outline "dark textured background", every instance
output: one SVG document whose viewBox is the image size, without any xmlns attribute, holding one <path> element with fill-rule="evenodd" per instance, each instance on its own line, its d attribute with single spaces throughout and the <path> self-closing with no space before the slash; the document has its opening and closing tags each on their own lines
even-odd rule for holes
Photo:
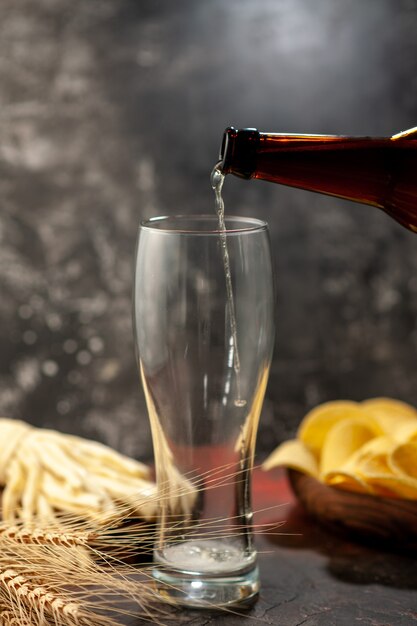
<svg viewBox="0 0 417 626">
<path fill-rule="evenodd" d="M 100 439 L 128 454 L 150 458 L 150 435 L 135 363 L 131 324 L 132 266 L 137 226 L 141 218 L 168 213 L 211 212 L 214 203 L 208 179 L 225 126 L 253 126 L 265 131 L 387 135 L 417 124 L 417 2 L 413 0 L 147 0 L 2 0 L 0 7 L 0 240 L 0 414 Z M 322 401 L 337 398 L 359 399 L 382 394 L 417 403 L 416 366 L 417 330 L 417 238 L 377 210 L 268 184 L 227 179 L 225 192 L 228 212 L 260 216 L 270 222 L 275 257 L 278 295 L 276 347 L 259 439 L 259 450 L 264 453 L 291 434 L 307 409 Z"/>
</svg>

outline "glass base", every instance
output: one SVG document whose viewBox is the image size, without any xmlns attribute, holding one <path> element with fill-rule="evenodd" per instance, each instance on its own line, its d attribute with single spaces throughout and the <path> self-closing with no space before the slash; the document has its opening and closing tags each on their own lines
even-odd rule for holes
<svg viewBox="0 0 417 626">
<path fill-rule="evenodd" d="M 165 602 L 188 607 L 212 609 L 227 607 L 248 608 L 254 604 L 259 593 L 259 572 L 257 567 L 240 574 L 236 573 L 230 576 L 204 577 L 187 573 L 164 569 L 155 567 L 152 572 L 156 585 L 157 592 Z"/>
</svg>

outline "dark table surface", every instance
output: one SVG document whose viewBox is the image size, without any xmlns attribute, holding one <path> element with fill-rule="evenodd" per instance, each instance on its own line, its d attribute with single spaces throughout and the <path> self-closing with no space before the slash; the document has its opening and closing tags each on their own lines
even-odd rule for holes
<svg viewBox="0 0 417 626">
<path fill-rule="evenodd" d="M 259 606 L 256 610 L 273 624 L 289 626 L 304 624 L 308 626 L 328 625 L 345 626 L 356 624 L 366 624 L 374 626 L 410 625 L 417 621 L 417 588 L 416 555 L 390 550 L 390 546 L 381 544 L 369 548 L 369 542 L 362 542 L 347 535 L 336 535 L 309 518 L 291 494 L 285 476 L 257 477 L 265 490 L 266 500 L 273 501 L 276 493 L 280 502 L 284 503 L 277 517 L 286 521 L 281 530 L 289 535 L 262 536 L 260 550 L 272 551 L 261 556 L 261 569 L 264 583 Z"/>
<path fill-rule="evenodd" d="M 253 624 L 266 624 L 278 626 L 352 626 L 356 624 L 370 626 L 410 626 L 417 622 L 417 579 L 416 554 L 403 552 L 389 545 L 377 544 L 372 547 L 368 543 L 347 535 L 337 534 L 321 526 L 307 515 L 292 493 L 284 471 L 276 470 L 266 474 L 256 469 L 254 476 L 254 507 L 257 512 L 255 522 L 261 579 L 261 593 L 258 601 L 252 609 L 244 613 L 181 610 L 174 614 L 168 624 L 181 623 L 195 626 Z M 139 619 L 128 624 L 140 624 Z M 284 521 L 280 528 L 274 527 Z"/>
</svg>

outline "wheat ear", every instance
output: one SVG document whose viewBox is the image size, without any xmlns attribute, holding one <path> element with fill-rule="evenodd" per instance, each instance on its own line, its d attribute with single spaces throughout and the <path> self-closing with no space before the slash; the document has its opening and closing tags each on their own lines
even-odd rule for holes
<svg viewBox="0 0 417 626">
<path fill-rule="evenodd" d="M 0 626 L 13 626 L 115 626 L 121 624 L 117 619 L 123 615 L 135 615 L 155 623 L 160 623 L 159 619 L 165 611 L 156 604 L 155 591 L 149 583 L 146 571 L 142 571 L 141 580 L 137 579 L 137 571 L 130 568 L 113 556 L 89 545 L 89 541 L 95 541 L 105 529 L 101 526 L 97 529 L 88 522 L 71 517 L 65 520 L 68 525 L 64 531 L 56 528 L 55 524 L 40 529 L 39 523 L 35 526 L 14 525 L 9 528 L 6 523 L 0 524 L 0 604 Z"/>
<path fill-rule="evenodd" d="M 97 538 L 97 533 L 93 532 L 83 532 L 49 531 L 43 528 L 23 525 L 16 525 L 0 524 L 0 540 L 4 539 L 21 544 L 43 545 L 62 546 L 69 548 L 79 546 L 85 547 L 92 543 Z"/>
<path fill-rule="evenodd" d="M 24 575 L 15 569 L 10 568 L 0 572 L 0 587 L 3 597 L 3 601 L 8 598 L 13 609 L 6 611 L 8 620 L 20 618 L 19 624 L 26 621 L 31 625 L 76 626 L 116 626 L 117 622 L 110 618 L 86 611 L 82 604 L 52 589 L 48 586 L 31 581 L 28 573 Z"/>
<path fill-rule="evenodd" d="M 0 586 L 5 593 L 11 598 L 18 609 L 26 609 L 38 616 L 41 623 L 46 613 L 58 619 L 61 619 L 61 623 L 79 623 L 81 615 L 81 608 L 78 603 L 66 601 L 65 599 L 56 595 L 44 586 L 33 583 L 25 576 L 15 570 L 10 568 L 0 572 Z"/>
<path fill-rule="evenodd" d="M 33 622 L 31 623 L 24 618 L 17 616 L 14 612 L 7 608 L 0 607 L 0 624 L 3 626 L 33 626 Z"/>
</svg>

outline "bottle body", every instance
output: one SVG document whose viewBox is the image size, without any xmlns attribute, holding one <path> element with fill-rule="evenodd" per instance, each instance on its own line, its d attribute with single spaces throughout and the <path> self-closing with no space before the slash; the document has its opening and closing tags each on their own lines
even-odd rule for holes
<svg viewBox="0 0 417 626">
<path fill-rule="evenodd" d="M 381 208 L 410 230 L 417 232 L 417 129 L 388 138 L 353 137 L 314 135 L 292 135 L 261 133 L 253 129 L 236 130 L 231 128 L 226 130 L 220 155 L 220 168 L 225 173 L 231 173 L 244 178 L 254 178 L 332 195 Z"/>
</svg>

